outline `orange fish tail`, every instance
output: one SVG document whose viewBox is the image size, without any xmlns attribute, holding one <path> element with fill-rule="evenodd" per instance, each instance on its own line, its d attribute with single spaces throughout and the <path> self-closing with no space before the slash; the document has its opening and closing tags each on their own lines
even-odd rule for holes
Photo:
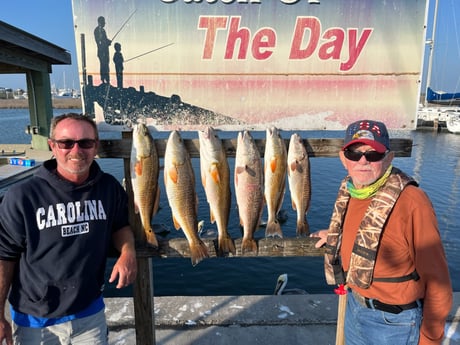
<svg viewBox="0 0 460 345">
<path fill-rule="evenodd" d="M 236 249 L 233 241 L 231 237 L 229 236 L 224 236 L 223 238 L 219 237 L 218 242 L 218 252 L 219 256 L 225 256 L 229 253 L 232 253 L 234 256 L 236 253 Z"/>
<path fill-rule="evenodd" d="M 201 241 L 197 242 L 199 243 L 191 244 L 190 247 L 192 265 L 195 266 L 205 258 L 209 257 L 209 255 L 208 250 L 205 244 Z"/>
<path fill-rule="evenodd" d="M 241 249 L 243 254 L 250 253 L 256 253 L 257 251 L 257 244 L 255 240 L 253 239 L 245 238 L 244 237 L 242 241 L 242 245 Z"/>
<path fill-rule="evenodd" d="M 309 236 L 310 234 L 309 225 L 307 221 L 308 220 L 302 220 L 297 222 L 296 235 L 299 237 L 305 236 Z"/>
<path fill-rule="evenodd" d="M 273 237 L 277 236 L 281 238 L 283 238 L 283 235 L 281 227 L 278 221 L 275 220 L 271 221 L 273 220 L 269 221 L 268 220 L 266 227 L 265 237 Z"/>
</svg>

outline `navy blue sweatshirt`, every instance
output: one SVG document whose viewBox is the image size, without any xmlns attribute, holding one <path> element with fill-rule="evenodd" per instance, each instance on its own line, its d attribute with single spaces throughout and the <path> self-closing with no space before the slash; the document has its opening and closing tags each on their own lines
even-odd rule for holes
<svg viewBox="0 0 460 345">
<path fill-rule="evenodd" d="M 127 195 L 117 180 L 111 175 L 103 172 L 95 161 L 92 165 L 88 180 L 80 186 L 62 179 L 55 174 L 56 160 L 49 160 L 44 163 L 33 177 L 23 183 L 14 185 L 9 189 L 0 205 L 0 260 L 18 261 L 16 267 L 9 296 L 9 302 L 16 311 L 35 316 L 50 318 L 74 314 L 84 309 L 92 302 L 101 295 L 103 287 L 107 253 L 111 240 L 112 233 L 128 225 Z"/>
</svg>

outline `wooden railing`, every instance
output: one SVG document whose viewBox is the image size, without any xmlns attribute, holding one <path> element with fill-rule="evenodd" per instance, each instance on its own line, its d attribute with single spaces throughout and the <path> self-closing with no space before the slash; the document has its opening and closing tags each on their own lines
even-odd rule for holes
<svg viewBox="0 0 460 345">
<path fill-rule="evenodd" d="M 159 248 L 155 249 L 146 246 L 138 240 L 136 244 L 138 268 L 138 275 L 133 288 L 136 337 L 136 344 L 141 345 L 151 345 L 156 344 L 155 335 L 152 262 L 151 257 L 169 258 L 174 257 L 190 257 L 189 245 L 185 238 L 176 238 L 168 240 L 159 240 Z M 258 250 L 256 254 L 250 252 L 247 256 L 272 257 L 323 256 L 323 250 L 315 248 L 315 239 L 306 237 L 302 238 L 265 238 L 257 240 Z M 130 182 L 130 170 L 131 132 L 123 132 L 121 140 L 102 140 L 99 152 L 99 158 L 124 158 L 124 173 L 126 181 Z M 303 139 L 310 157 L 336 157 L 343 144 L 343 139 L 310 139 Z M 412 139 L 391 139 L 391 147 L 397 157 L 410 157 L 412 150 Z M 142 229 L 139 218 L 134 212 L 134 207 L 130 204 L 130 221 L 135 232 L 137 239 L 142 238 Z M 184 139 L 185 144 L 192 158 L 199 158 L 199 139 Z M 234 157 L 236 150 L 236 139 L 223 139 L 222 141 L 228 157 Z M 208 249 L 211 258 L 217 256 L 216 251 L 217 240 L 202 239 Z M 155 143 L 159 157 L 164 157 L 167 139 L 156 139 Z M 234 239 L 236 250 L 236 257 L 244 256 L 241 251 L 241 239 Z M 255 141 L 263 158 L 265 140 L 261 139 Z M 126 182 L 128 194 L 132 193 L 131 184 Z M 286 148 L 290 142 L 286 140 Z"/>
</svg>

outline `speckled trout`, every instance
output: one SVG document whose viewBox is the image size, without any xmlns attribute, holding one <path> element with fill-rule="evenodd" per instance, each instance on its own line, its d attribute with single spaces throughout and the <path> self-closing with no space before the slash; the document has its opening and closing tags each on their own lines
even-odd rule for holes
<svg viewBox="0 0 460 345">
<path fill-rule="evenodd" d="M 262 161 L 257 147 L 251 135 L 248 131 L 238 133 L 235 163 L 234 182 L 240 222 L 243 228 L 242 253 L 257 252 L 257 245 L 254 239 L 254 233 L 259 225 L 264 204 L 263 187 L 263 176 Z"/>
<path fill-rule="evenodd" d="M 266 129 L 266 140 L 264 156 L 264 194 L 267 207 L 268 217 L 265 235 L 267 237 L 272 237 L 277 236 L 282 238 L 283 236 L 281 227 L 277 219 L 277 215 L 282 205 L 284 199 L 286 182 L 287 156 L 286 146 L 281 136 L 279 130 L 274 127 Z"/>
<path fill-rule="evenodd" d="M 311 188 L 310 163 L 308 153 L 300 136 L 296 133 L 291 135 L 288 152 L 288 181 L 293 209 L 297 211 L 297 221 L 296 232 L 297 236 L 308 235 L 310 234 L 309 227 L 306 217 L 310 204 L 311 198 Z"/>
<path fill-rule="evenodd" d="M 211 223 L 216 223 L 218 230 L 218 255 L 223 256 L 229 253 L 235 254 L 235 247 L 227 229 L 230 211 L 231 199 L 229 166 L 225 152 L 221 141 L 212 127 L 208 127 L 203 130 L 198 132 L 199 136 L 200 150 L 200 170 L 202 183 L 210 209 L 210 219 Z"/>
<path fill-rule="evenodd" d="M 152 229 L 151 222 L 153 215 L 157 213 L 160 196 L 160 189 L 158 185 L 159 169 L 159 159 L 154 141 L 146 125 L 141 123 L 134 126 L 132 136 L 132 144 L 130 162 L 131 181 L 133 192 L 135 213 L 139 213 L 147 244 L 158 248 L 158 243 L 155 234 Z"/>
<path fill-rule="evenodd" d="M 176 229 L 182 229 L 188 241 L 190 249 L 192 266 L 194 266 L 208 256 L 208 251 L 206 246 L 201 240 L 198 235 L 197 206 L 197 197 L 195 189 L 195 177 L 190 158 L 188 152 L 178 131 L 174 130 L 171 133 L 167 141 L 164 160 L 164 182 L 168 201 L 172 212 L 173 222 Z"/>
</svg>

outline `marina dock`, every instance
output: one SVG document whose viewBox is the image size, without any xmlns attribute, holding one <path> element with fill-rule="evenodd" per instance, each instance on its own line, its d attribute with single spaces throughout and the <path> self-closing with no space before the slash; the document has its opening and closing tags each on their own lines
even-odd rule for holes
<svg viewBox="0 0 460 345">
<path fill-rule="evenodd" d="M 305 295 L 202 296 L 186 296 L 154 297 L 155 331 L 156 345 L 225 345 L 246 344 L 257 345 L 306 344 L 331 345 L 335 344 L 338 297 L 334 294 L 313 294 Z M 133 298 L 106 298 L 106 315 L 109 328 L 109 345 L 136 345 L 136 334 Z M 460 345 L 460 293 L 456 292 L 452 309 L 447 321 L 445 331 L 446 337 L 442 345 Z M 150 345 L 147 342 L 141 345 Z"/>
</svg>

